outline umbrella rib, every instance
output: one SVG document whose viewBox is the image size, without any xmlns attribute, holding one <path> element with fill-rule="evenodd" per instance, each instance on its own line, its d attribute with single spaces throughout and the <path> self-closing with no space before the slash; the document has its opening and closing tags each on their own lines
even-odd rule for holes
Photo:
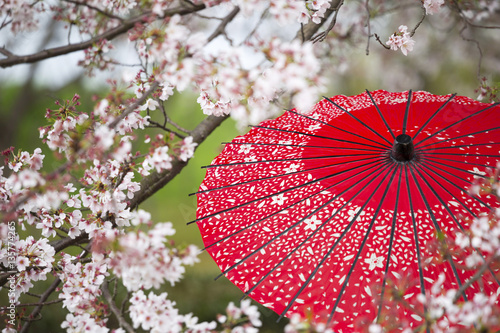
<svg viewBox="0 0 500 333">
<path fill-rule="evenodd" d="M 470 165 L 486 168 L 492 167 L 489 165 L 476 163 L 472 163 L 454 159 L 450 159 L 442 157 L 434 156 L 427 156 L 429 157 L 424 160 L 428 161 L 432 161 L 434 159 L 442 160 L 446 161 L 462 163 L 467 163 L 465 164 Z"/>
<path fill-rule="evenodd" d="M 322 265 L 328 258 L 333 251 L 350 229 L 354 223 L 361 214 L 364 209 L 373 196 L 380 187 L 382 183 L 381 181 L 356 214 L 336 241 L 316 267 L 298 291 L 291 300 L 285 310 L 280 314 L 280 318 L 282 318 L 309 283 Z M 368 182 L 356 195 L 357 195 L 368 186 Z M 347 203 L 340 208 L 337 212 L 339 212 L 345 207 Z M 384 170 L 382 170 L 379 174 L 375 176 L 372 180 L 379 176 Z M 349 202 L 354 199 L 352 197 Z"/>
<path fill-rule="evenodd" d="M 385 290 L 386 281 L 388 274 L 390 263 L 390 258 L 392 250 L 392 246 L 394 238 L 395 231 L 398 211 L 399 199 L 400 193 L 400 189 L 402 174 L 402 170 L 399 174 L 399 179 L 397 188 L 395 205 L 393 218 L 392 222 L 391 231 L 389 242 L 386 262 L 384 276 L 382 283 L 381 291 L 380 302 L 379 308 L 377 313 L 376 322 L 379 320 L 383 304 L 383 301 Z M 399 170 L 399 165 L 398 168 Z"/>
<path fill-rule="evenodd" d="M 392 130 L 389 126 L 384 116 L 383 116 L 379 107 L 375 101 L 371 93 L 367 90 L 366 91 L 377 111 L 384 123 L 389 132 L 393 138 L 394 139 L 396 138 Z"/>
<path fill-rule="evenodd" d="M 377 144 L 380 145 L 380 143 L 376 141 L 363 136 L 346 130 L 330 124 L 326 122 L 307 116 L 291 110 L 287 110 L 287 111 L 303 117 L 311 120 L 314 121 L 318 122 L 327 126 L 338 130 L 363 139 Z"/>
<path fill-rule="evenodd" d="M 398 165 L 393 171 L 390 179 L 374 214 L 369 226 L 363 239 L 349 271 L 343 283 L 341 288 L 337 299 L 333 307 L 328 320 L 327 325 L 328 327 L 341 299 L 344 293 L 344 291 L 349 281 L 351 275 L 354 269 L 369 236 L 378 215 L 385 199 L 393 181 L 397 170 L 399 167 Z M 378 189 L 382 183 L 382 180 L 367 201 L 371 200 L 371 198 Z"/>
<path fill-rule="evenodd" d="M 388 146 L 385 147 L 392 147 L 393 143 L 392 143 L 384 137 L 379 133 L 366 124 L 344 108 L 332 101 L 330 98 L 326 97 L 325 98 L 325 99 L 342 111 L 343 111 L 361 124 L 369 130 L 378 136 L 383 140 L 388 143 Z"/>
<path fill-rule="evenodd" d="M 412 167 L 411 167 L 413 163 L 409 164 L 409 169 L 415 183 L 422 199 L 425 205 L 430 216 L 434 226 L 437 232 L 441 233 L 441 229 L 437 222 L 437 221 L 427 200 L 423 193 L 422 189 L 413 171 Z M 453 271 L 456 280 L 460 288 L 462 284 L 455 266 L 453 261 L 449 258 L 447 258 L 447 260 L 451 267 Z M 466 292 L 462 292 L 462 295 L 467 302 L 467 297 L 465 293 Z"/>
<path fill-rule="evenodd" d="M 222 144 L 229 145 L 246 145 L 269 146 L 276 146 L 287 147 L 308 148 L 331 149 L 337 149 L 354 150 L 367 151 L 376 152 L 380 152 L 380 149 L 377 150 L 373 149 L 360 148 L 348 147 L 323 146 L 312 146 L 308 145 L 292 144 L 269 143 L 265 143 L 245 142 L 222 142 Z"/>
<path fill-rule="evenodd" d="M 424 280 L 422 263 L 420 247 L 419 243 L 417 225 L 414 211 L 409 179 L 409 166 L 405 164 L 405 174 L 406 186 L 408 195 L 408 199 L 410 207 L 410 213 L 412 220 L 413 231 L 415 244 L 417 255 L 417 262 L 419 274 L 420 290 L 421 294 L 425 296 L 425 287 Z M 424 308 L 424 312 L 426 312 L 426 308 Z"/>
<path fill-rule="evenodd" d="M 232 163 L 218 164 L 203 166 L 204 169 L 218 167 L 232 166 L 245 165 L 265 163 L 284 162 L 296 161 L 311 160 L 319 159 L 340 158 L 350 157 L 365 156 L 376 156 L 381 154 L 370 153 L 365 154 L 357 154 L 335 155 L 316 156 L 306 157 L 302 157 L 290 158 L 270 160 L 252 161 L 248 161 Z M 360 159 L 361 160 L 372 159 L 373 157 L 368 158 Z M 348 161 L 344 163 L 349 163 L 352 161 Z"/>
<path fill-rule="evenodd" d="M 471 182 L 466 179 L 462 178 L 451 172 L 447 171 L 446 170 L 442 168 L 438 168 L 439 170 L 444 172 L 467 183 L 472 186 L 472 182 Z M 478 201 L 480 203 L 485 207 L 490 210 L 493 208 L 478 197 L 474 195 L 471 195 L 471 197 Z M 430 163 L 436 163 L 447 166 L 446 165 L 441 163 L 430 160 L 427 161 Z M 460 189 L 465 193 L 467 193 L 469 192 L 464 189 Z M 455 186 L 459 188 L 458 185 L 454 184 Z M 442 177 L 445 179 L 447 178 Z"/>
<path fill-rule="evenodd" d="M 308 169 L 304 169 L 288 173 L 280 174 L 276 174 L 271 176 L 254 179 L 247 180 L 247 181 L 230 184 L 215 188 L 208 189 L 189 194 L 190 196 L 192 195 L 210 192 L 212 191 L 230 188 L 236 186 L 245 185 L 250 183 L 255 182 L 266 180 L 273 179 L 286 176 L 295 175 L 305 173 L 312 171 L 336 166 L 345 164 L 348 162 L 339 162 L 341 163 L 336 163 L 325 165 L 320 166 Z M 357 162 L 367 160 L 373 160 L 373 158 L 365 158 L 363 159 L 359 159 L 351 162 Z"/>
<path fill-rule="evenodd" d="M 411 105 L 412 95 L 412 91 L 411 88 L 408 92 L 408 100 L 407 100 L 405 112 L 403 122 L 402 130 L 402 134 L 406 134 L 406 130 L 408 117 L 409 111 Z"/>
<path fill-rule="evenodd" d="M 462 154 L 458 153 L 436 152 L 425 152 L 425 154 L 434 155 L 446 155 L 457 156 L 476 157 L 500 157 L 500 155 L 496 154 L 476 154 L 464 153 Z"/>
<path fill-rule="evenodd" d="M 427 179 L 425 179 L 423 173 L 418 169 L 422 169 L 415 165 L 414 164 L 414 168 L 421 178 L 426 184 L 427 186 L 439 201 L 448 213 L 459 228 L 462 231 L 466 230 L 464 228 L 457 219 L 446 204 L 442 198 L 437 192 L 435 188 L 431 185 Z M 453 196 L 445 187 L 438 183 L 446 192 Z M 427 175 L 428 176 L 436 182 L 436 181 L 430 174 L 426 173 Z"/>
<path fill-rule="evenodd" d="M 418 148 L 425 148 L 436 144 L 440 144 L 445 142 L 459 139 L 465 137 L 473 136 L 479 134 L 485 133 L 496 130 L 500 129 L 500 127 L 494 127 L 484 130 L 482 130 L 480 131 L 467 134 L 465 134 L 455 137 L 437 141 L 420 147 Z"/>
<path fill-rule="evenodd" d="M 289 209 L 294 206 L 314 197 L 315 196 L 326 190 L 328 190 L 344 182 L 353 177 L 356 177 L 368 171 L 368 172 L 373 173 L 371 167 L 363 170 L 353 176 L 345 178 L 339 181 L 338 182 L 309 195 L 300 200 L 273 213 L 247 226 L 236 231 L 231 234 L 224 237 L 205 247 L 203 250 L 205 250 L 215 245 L 228 239 L 233 236 L 258 224 L 269 218 L 279 214 L 284 211 Z M 352 185 L 338 195 L 331 201 L 328 202 L 328 204 L 332 202 L 337 197 L 353 187 L 355 185 Z M 303 219 L 306 219 L 310 216 L 315 213 L 308 215 Z M 379 167 L 380 169 L 383 165 Z"/>
<path fill-rule="evenodd" d="M 436 115 L 454 98 L 456 97 L 456 94 L 452 94 L 448 100 L 444 102 L 432 116 L 423 124 L 415 134 L 413 137 L 414 142 L 418 134 L 422 133 L 421 132 Z"/>
<path fill-rule="evenodd" d="M 433 177 L 427 171 L 427 175 L 437 183 L 449 194 L 459 202 L 463 208 L 469 212 L 473 217 L 476 217 L 476 214 L 470 210 L 470 208 L 461 201 L 457 196 L 452 193 L 447 189 Z M 448 183 L 456 188 L 463 193 L 468 194 L 470 194 L 466 190 L 457 185 L 448 179 L 444 177 L 435 170 L 431 169 L 430 166 L 422 165 L 422 167 L 437 175 Z M 473 198 L 477 200 L 477 199 L 471 196 Z"/>
<path fill-rule="evenodd" d="M 299 188 L 314 184 L 314 183 L 322 181 L 326 179 L 334 177 L 353 170 L 352 169 L 348 169 L 329 175 L 307 182 L 303 184 L 299 185 L 280 191 L 276 193 L 267 195 L 262 197 L 251 200 L 242 204 L 219 211 L 194 220 L 187 223 L 188 225 L 205 219 L 213 217 L 222 213 L 226 213 L 227 212 L 244 206 L 255 202 L 270 198 L 276 195 L 282 194 Z M 369 162 L 359 166 L 358 167 L 368 166 L 367 165 L 375 164 L 378 162 Z"/>
<path fill-rule="evenodd" d="M 497 106 L 500 105 L 500 101 L 496 103 L 492 104 L 474 113 L 451 124 L 430 135 L 421 141 L 415 144 L 415 147 L 421 144 L 431 138 L 448 129 L 464 121 L 481 113 Z"/>
<path fill-rule="evenodd" d="M 441 147 L 437 147 L 426 149 L 422 149 L 425 147 L 431 146 L 429 145 L 421 147 L 418 148 L 418 151 L 426 152 L 429 151 L 441 149 L 453 149 L 460 148 L 477 146 L 481 146 L 496 145 L 500 144 L 500 142 L 491 142 L 489 143 L 481 143 L 462 145 L 449 146 Z"/>
<path fill-rule="evenodd" d="M 301 135 L 310 136 L 316 138 L 336 141 L 341 142 L 349 143 L 359 145 L 370 147 L 378 149 L 384 148 L 388 148 L 388 146 L 386 146 L 380 143 L 375 141 L 379 146 L 375 146 L 367 144 L 354 141 L 346 140 L 339 139 L 332 137 L 317 135 L 311 133 L 299 132 L 301 131 L 288 130 L 277 128 L 263 126 L 253 125 L 251 127 L 263 129 L 268 130 L 272 130 L 287 133 L 297 134 Z"/>
<path fill-rule="evenodd" d="M 369 181 L 352 197 L 347 201 L 333 214 L 324 222 L 296 247 L 291 251 L 271 270 L 267 273 L 250 289 L 244 294 L 249 295 L 255 288 L 273 272 L 296 251 L 319 231 L 340 212 L 341 212 L 343 208 L 353 200 L 367 187 L 370 182 L 384 172 L 384 166 L 382 166 L 378 169 L 382 169 Z M 299 225 L 305 220 L 333 202 L 342 195 L 360 183 L 357 183 L 352 185 L 307 215 L 300 220 L 281 232 L 272 239 L 255 250 L 233 265 L 222 272 L 216 279 L 227 273 L 249 258 L 251 257 L 283 235 L 294 228 Z M 361 213 L 362 209 L 361 209 L 351 222 L 345 232 L 347 231 Z M 327 187 L 330 188 L 337 185 L 337 184 Z M 389 165 L 385 165 L 385 169 L 389 167 Z M 346 181 L 344 179 L 340 182 Z M 343 237 L 342 235 L 339 239 Z M 258 221 L 257 223 L 262 221 Z"/>
<path fill-rule="evenodd" d="M 426 161 L 444 166 L 453 169 L 470 174 L 474 176 L 480 177 L 483 178 L 487 178 L 486 176 L 472 171 L 461 168 L 436 161 L 436 159 L 439 159 L 439 157 L 432 157 L 432 155 L 430 159 L 426 159 Z M 457 161 L 456 162 L 467 164 L 467 162 Z"/>
</svg>

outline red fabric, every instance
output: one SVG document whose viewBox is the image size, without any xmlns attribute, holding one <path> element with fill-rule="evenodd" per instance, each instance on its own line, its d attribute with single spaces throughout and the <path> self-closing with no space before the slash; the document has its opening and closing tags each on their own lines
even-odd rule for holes
<svg viewBox="0 0 500 333">
<path fill-rule="evenodd" d="M 398 164 L 388 156 L 394 139 L 367 93 L 351 97 L 335 96 L 331 100 L 355 116 L 358 121 L 326 99 L 321 101 L 305 116 L 289 112 L 274 120 L 265 121 L 245 135 L 235 138 L 212 163 L 200 188 L 198 199 L 197 221 L 205 246 L 227 278 L 252 298 L 279 313 L 289 316 L 294 313 L 321 321 L 328 321 L 337 332 L 352 331 L 357 318 L 364 318 L 371 322 L 376 318 L 387 263 L 389 259 L 388 281 L 408 281 L 405 299 L 411 303 L 418 304 L 414 299 L 421 291 L 421 279 L 427 292 L 443 271 L 446 275 L 445 287 L 458 289 L 457 276 L 462 282 L 474 273 L 463 269 L 463 261 L 422 263 L 420 272 L 417 257 L 418 250 L 423 258 L 433 257 L 427 245 L 436 237 L 436 226 L 452 238 L 462 228 L 467 229 L 472 214 L 489 211 L 480 202 L 467 194 L 470 185 L 486 165 L 495 167 L 499 160 L 500 132 L 497 128 L 487 132 L 474 134 L 500 125 L 500 106 L 472 115 L 489 106 L 464 97 L 455 97 L 423 127 L 426 122 L 451 96 L 434 96 L 426 92 L 413 92 L 407 119 L 406 134 L 413 136 L 421 129 L 414 141 L 417 156 L 413 163 Z M 394 136 L 402 135 L 408 92 L 394 93 L 376 91 L 371 93 Z M 482 280 L 487 293 L 497 292 L 499 286 L 487 272 Z M 422 323 L 421 319 L 402 308 L 397 311 L 398 317 L 405 318 L 415 326 Z M 484 194 L 480 200 L 494 206 L 497 200 Z M 467 292 L 469 299 L 479 289 L 475 283 Z M 470 116 L 471 117 L 442 131 L 446 127 Z"/>
</svg>

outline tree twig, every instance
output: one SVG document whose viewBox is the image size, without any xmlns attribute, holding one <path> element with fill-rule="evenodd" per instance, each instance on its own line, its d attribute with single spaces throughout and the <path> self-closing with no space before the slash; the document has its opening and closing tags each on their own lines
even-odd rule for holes
<svg viewBox="0 0 500 333">
<path fill-rule="evenodd" d="M 39 303 L 31 313 L 29 317 L 31 319 L 37 317 L 40 313 L 43 307 L 45 302 L 48 298 L 57 288 L 61 281 L 60 278 L 56 278 L 54 281 L 41 296 L 40 299 Z M 20 331 L 20 333 L 24 333 L 28 332 L 30 326 L 32 321 L 29 320 L 25 322 Z"/>
<path fill-rule="evenodd" d="M 132 112 L 146 100 L 149 96 L 152 93 L 158 88 L 159 84 L 156 80 L 146 92 L 142 94 L 142 96 L 133 103 L 126 108 L 121 114 L 110 123 L 109 122 L 108 126 L 110 129 L 114 129 L 119 123 L 122 120 L 129 114 Z"/>
<path fill-rule="evenodd" d="M 483 265 L 479 268 L 473 276 L 464 283 L 461 286 L 457 291 L 453 298 L 452 302 L 455 303 L 464 295 L 466 290 L 475 282 L 479 280 L 482 277 L 486 270 L 488 270 L 490 266 L 495 259 L 497 259 L 493 254 L 491 257 L 484 261 Z"/>
<path fill-rule="evenodd" d="M 106 280 L 105 279 L 101 286 L 101 288 L 103 295 L 107 302 L 110 307 L 111 310 L 117 319 L 119 323 L 120 327 L 124 328 L 128 333 L 135 333 L 135 332 L 131 325 L 127 322 L 123 316 L 122 312 L 118 308 L 115 303 L 112 296 L 109 291 L 108 285 L 108 281 Z"/>
<path fill-rule="evenodd" d="M 169 133 L 173 133 L 176 136 L 181 139 L 183 139 L 186 137 L 176 131 L 169 128 L 155 121 L 149 120 L 150 126 L 148 126 L 146 127 L 153 128 L 159 128 Z"/>
<path fill-rule="evenodd" d="M 337 5 L 334 9 L 334 15 L 329 25 L 326 30 L 311 39 L 312 43 L 320 42 L 324 41 L 327 35 L 334 27 L 336 23 L 339 10 L 344 3 L 344 0 L 340 0 Z"/>
<path fill-rule="evenodd" d="M 423 12 L 422 16 L 420 20 L 412 30 L 410 34 L 410 37 L 413 37 L 416 32 L 416 31 L 424 20 L 425 20 L 427 14 L 425 9 L 422 4 L 422 8 Z"/>
<path fill-rule="evenodd" d="M 366 26 L 368 30 L 368 34 L 367 41 L 366 49 L 365 51 L 366 55 L 369 55 L 370 40 L 372 36 L 371 31 L 371 16 L 369 4 L 369 0 L 365 0 L 365 7 L 367 14 Z"/>
<path fill-rule="evenodd" d="M 235 6 L 231 12 L 225 17 L 217 27 L 215 31 L 207 38 L 207 43 L 211 42 L 211 41 L 217 37 L 222 34 L 225 34 L 225 30 L 226 26 L 230 23 L 239 12 L 241 7 Z"/>
<path fill-rule="evenodd" d="M 386 49 L 388 49 L 389 51 L 390 47 L 383 43 L 378 35 L 379 34 L 374 33 L 373 35 L 378 43 Z"/>
<path fill-rule="evenodd" d="M 311 40 L 316 33 L 320 28 L 328 19 L 335 9 L 333 8 L 337 8 L 339 4 L 342 0 L 336 0 L 331 2 L 330 8 L 326 11 L 324 16 L 319 24 L 317 24 L 311 21 L 306 24 L 301 26 L 301 29 L 297 33 L 295 37 L 296 39 L 300 39 L 304 42 Z"/>
</svg>

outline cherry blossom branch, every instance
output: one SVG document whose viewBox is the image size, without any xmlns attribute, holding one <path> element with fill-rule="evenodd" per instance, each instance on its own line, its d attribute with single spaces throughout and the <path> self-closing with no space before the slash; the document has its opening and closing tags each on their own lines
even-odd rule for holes
<svg viewBox="0 0 500 333">
<path fill-rule="evenodd" d="M 154 82 L 148 90 L 142 94 L 142 96 L 130 105 L 116 118 L 110 123 L 109 122 L 108 126 L 110 129 L 114 129 L 126 116 L 132 112 L 137 109 L 137 107 L 143 104 L 150 95 L 152 93 L 157 89 L 159 84 L 158 82 Z"/>
<path fill-rule="evenodd" d="M 422 9 L 423 13 L 420 20 L 415 26 L 410 33 L 410 37 L 413 37 L 416 32 L 416 31 L 425 19 L 427 15 L 426 12 L 425 8 L 422 5 Z"/>
<path fill-rule="evenodd" d="M 135 193 L 135 194 L 129 205 L 130 209 L 134 209 L 141 203 L 158 191 L 178 174 L 188 163 L 180 160 L 176 160 L 172 162 L 172 168 L 160 173 L 154 172 L 149 176 L 143 179 L 141 183 L 141 190 Z M 221 117 L 211 116 L 207 116 L 191 133 L 194 142 L 201 144 L 222 122 L 228 118 L 228 116 Z M 56 253 L 61 251 L 70 246 L 88 242 L 89 238 L 87 233 L 83 232 L 74 238 L 68 237 L 50 243 Z M 4 285 L 8 281 L 8 277 L 16 273 L 17 272 L 7 272 L 0 277 L 0 286 Z"/>
<path fill-rule="evenodd" d="M 329 25 L 326 30 L 312 38 L 311 40 L 313 43 L 320 42 L 324 41 L 327 35 L 334 27 L 336 23 L 339 10 L 344 3 L 344 0 L 340 0 L 337 4 L 333 10 L 334 11 L 334 15 Z"/>
<path fill-rule="evenodd" d="M 475 28 L 490 29 L 500 29 L 500 26 L 499 26 L 479 25 L 474 23 L 469 19 L 467 17 L 464 13 L 459 4 L 457 0 L 453 0 L 452 2 L 453 4 L 453 8 L 457 11 L 461 18 L 466 24 L 467 25 Z"/>
<path fill-rule="evenodd" d="M 86 41 L 79 43 L 62 46 L 44 50 L 30 55 L 20 56 L 11 54 L 7 58 L 0 60 L 0 67 L 4 68 L 20 64 L 32 63 L 82 50 L 90 47 L 97 42 L 104 39 L 110 40 L 124 33 L 135 26 L 135 24 L 146 20 L 151 14 L 151 12 L 146 12 L 136 17 L 126 21 L 122 24 L 103 33 Z M 5 54 L 5 47 L 1 53 Z"/>
<path fill-rule="evenodd" d="M 44 302 L 29 303 L 19 304 L 15 306 L 18 307 L 26 307 L 37 306 L 41 306 L 50 305 L 58 303 L 63 302 L 63 299 L 56 299 L 56 300 Z"/>
<path fill-rule="evenodd" d="M 185 135 L 183 135 L 174 130 L 171 129 L 166 127 L 166 126 L 159 123 L 155 121 L 149 120 L 149 123 L 152 124 L 146 127 L 151 128 L 159 128 L 169 133 L 171 133 L 175 135 L 177 137 L 181 139 L 185 139 Z"/>
<path fill-rule="evenodd" d="M 479 53 L 479 57 L 477 65 L 477 71 L 476 76 L 477 74 L 477 78 L 480 82 L 481 74 L 481 69 L 482 65 L 483 53 L 480 43 L 475 39 L 466 37 L 464 33 L 466 29 L 467 31 L 468 26 L 467 21 L 463 21 L 465 22 L 464 26 L 460 30 L 460 35 L 464 41 L 473 43 L 476 47 Z"/>
<path fill-rule="evenodd" d="M 368 30 L 367 43 L 365 51 L 366 56 L 367 55 L 369 55 L 370 41 L 372 36 L 371 31 L 371 21 L 370 23 L 371 17 L 369 16 L 371 16 L 369 4 L 369 0 L 365 0 L 365 8 L 367 15 L 367 17 L 365 25 L 366 26 Z"/>
<path fill-rule="evenodd" d="M 225 35 L 225 30 L 226 26 L 230 23 L 239 12 L 241 7 L 235 6 L 233 10 L 223 19 L 216 29 L 207 39 L 207 43 L 211 42 L 214 39 L 220 35 L 223 34 Z"/>
<path fill-rule="evenodd" d="M 151 11 L 147 11 L 131 19 L 125 21 L 116 27 L 109 30 L 86 41 L 79 43 L 62 46 L 44 50 L 34 54 L 21 56 L 13 54 L 4 47 L 0 48 L 0 52 L 8 57 L 0 60 L 0 67 L 5 68 L 20 64 L 32 63 L 82 50 L 90 47 L 97 42 L 101 40 L 111 40 L 133 28 L 136 24 L 147 20 L 153 15 Z M 190 8 L 182 7 L 173 8 L 166 11 L 163 17 L 169 17 L 176 14 L 183 15 L 189 14 L 206 8 L 204 4 L 200 4 L 198 5 L 192 5 Z"/>
<path fill-rule="evenodd" d="M 188 163 L 180 160 L 174 160 L 172 163 L 172 168 L 159 173 L 155 171 L 141 181 L 141 190 L 135 193 L 134 197 L 129 204 L 130 209 L 135 209 L 141 203 L 158 191 L 178 174 Z M 228 116 L 219 117 L 213 116 L 209 116 L 203 120 L 191 133 L 194 142 L 198 143 L 198 147 L 222 122 L 228 118 Z"/>
<path fill-rule="evenodd" d="M 498 260 L 498 256 L 492 255 L 483 264 L 476 272 L 473 276 L 464 283 L 461 286 L 457 291 L 453 298 L 452 302 L 455 303 L 459 300 L 468 288 L 475 282 L 482 278 L 483 274 L 488 270 L 491 264 L 496 260 Z"/>
<path fill-rule="evenodd" d="M 119 323 L 120 327 L 124 328 L 127 332 L 131 333 L 135 333 L 135 332 L 131 325 L 127 322 L 123 316 L 122 312 L 116 305 L 111 294 L 110 295 L 108 281 L 106 280 L 105 279 L 101 287 L 102 292 L 104 297 L 108 303 L 110 307 L 111 310 L 116 317 Z"/>
<path fill-rule="evenodd" d="M 334 12 L 334 8 L 336 8 L 341 0 L 336 0 L 337 1 L 335 4 L 331 2 L 330 8 L 326 10 L 325 14 L 323 18 L 321 18 L 321 22 L 318 24 L 311 21 L 304 25 L 303 24 L 301 28 L 296 34 L 295 38 L 300 39 L 304 42 L 311 40 L 320 28 L 324 22 L 326 22 L 330 15 Z"/>
<path fill-rule="evenodd" d="M 391 48 L 383 43 L 378 35 L 379 34 L 374 33 L 373 35 L 378 43 L 385 48 L 385 49 L 390 50 L 390 49 Z"/>
</svg>

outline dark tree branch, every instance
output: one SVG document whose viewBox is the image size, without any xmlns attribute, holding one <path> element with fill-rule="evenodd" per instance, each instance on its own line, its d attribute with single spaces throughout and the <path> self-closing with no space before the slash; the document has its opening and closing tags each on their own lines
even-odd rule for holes
<svg viewBox="0 0 500 333">
<path fill-rule="evenodd" d="M 210 42 L 217 37 L 222 34 L 225 34 L 225 30 L 226 26 L 230 23 L 239 12 L 240 11 L 240 7 L 236 6 L 221 22 L 213 33 L 208 37 L 207 42 L 208 43 Z"/>
<path fill-rule="evenodd" d="M 303 42 L 311 40 L 323 24 L 327 21 L 330 16 L 335 10 L 343 0 L 335 0 L 331 2 L 330 8 L 326 11 L 324 16 L 319 24 L 317 24 L 311 21 L 301 27 L 301 28 L 297 33 L 295 37 L 297 39 L 301 39 Z"/>
<path fill-rule="evenodd" d="M 97 42 L 104 39 L 111 40 L 133 28 L 138 23 L 145 21 L 153 15 L 152 12 L 149 11 L 125 21 L 116 27 L 109 30 L 84 42 L 62 46 L 44 50 L 30 55 L 20 56 L 12 54 L 12 53 L 4 48 L 2 48 L 0 52 L 8 57 L 0 60 L 0 67 L 4 68 L 25 63 L 31 63 L 86 49 L 90 47 Z M 164 17 L 169 17 L 176 14 L 183 15 L 189 14 L 206 8 L 204 4 L 200 4 L 198 5 L 194 5 L 188 8 L 182 7 L 173 8 L 166 11 Z"/>
<path fill-rule="evenodd" d="M 334 9 L 334 15 L 329 25 L 326 30 L 311 39 L 313 43 L 320 42 L 324 41 L 327 35 L 334 27 L 336 23 L 339 10 L 344 3 L 344 0 L 340 0 L 337 5 Z"/>
<path fill-rule="evenodd" d="M 152 13 L 148 12 L 126 21 L 125 21 L 120 25 L 84 42 L 62 46 L 44 50 L 30 55 L 21 56 L 15 55 L 11 55 L 4 59 L 0 60 L 0 67 L 4 68 L 25 63 L 32 63 L 82 50 L 86 49 L 90 47 L 100 40 L 106 39 L 107 40 L 111 40 L 134 27 L 136 23 L 144 21 Z M 5 53 L 5 48 L 2 53 Z"/>
<path fill-rule="evenodd" d="M 377 42 L 386 49 L 389 50 L 390 50 L 390 47 L 383 43 L 378 35 L 378 34 L 375 33 L 374 36 Z"/>
<path fill-rule="evenodd" d="M 176 131 L 166 127 L 166 126 L 159 123 L 155 121 L 149 120 L 150 126 L 146 126 L 149 128 L 158 128 L 163 130 L 166 132 L 174 134 L 177 137 L 181 139 L 183 139 L 187 136 L 181 134 Z"/>
<path fill-rule="evenodd" d="M 188 163 L 180 160 L 174 160 L 172 163 L 172 168 L 159 173 L 153 172 L 141 181 L 141 190 L 135 193 L 134 197 L 129 204 L 130 209 L 135 209 L 141 203 L 147 199 L 159 190 L 177 175 Z M 191 133 L 194 142 L 200 144 L 225 120 L 229 117 L 227 116 L 221 117 L 211 116 L 207 116 Z"/>
<path fill-rule="evenodd" d="M 425 8 L 422 5 L 422 12 L 423 10 L 422 16 L 420 20 L 412 30 L 410 34 L 410 37 L 413 37 L 416 32 L 416 31 L 424 20 L 425 20 L 426 16 L 427 16 Z"/>
</svg>

